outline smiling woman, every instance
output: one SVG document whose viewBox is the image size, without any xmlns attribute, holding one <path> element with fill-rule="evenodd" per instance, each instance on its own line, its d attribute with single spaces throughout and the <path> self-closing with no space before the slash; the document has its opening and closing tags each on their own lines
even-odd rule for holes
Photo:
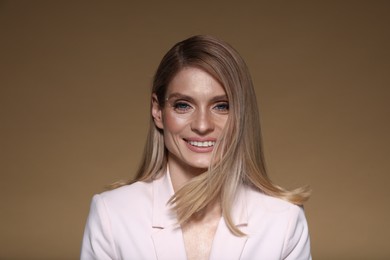
<svg viewBox="0 0 390 260">
<path fill-rule="evenodd" d="M 288 191 L 272 183 L 268 177 L 264 165 L 259 118 L 256 98 L 250 75 L 244 61 L 236 51 L 226 43 L 210 36 L 195 36 L 174 45 L 163 58 L 155 74 L 151 97 L 151 122 L 143 159 L 136 178 L 112 190 L 94 196 L 85 230 L 81 255 L 83 259 L 311 259 L 307 222 L 301 205 L 309 196 L 309 190 L 304 188 Z"/>
</svg>

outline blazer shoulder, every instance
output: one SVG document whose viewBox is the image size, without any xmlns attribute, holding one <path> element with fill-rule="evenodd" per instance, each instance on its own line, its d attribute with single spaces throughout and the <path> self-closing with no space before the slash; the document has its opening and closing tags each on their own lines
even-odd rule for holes
<svg viewBox="0 0 390 260">
<path fill-rule="evenodd" d="M 294 204 L 284 200 L 267 195 L 260 191 L 253 188 L 246 188 L 247 201 L 248 223 L 248 238 L 247 249 L 251 256 L 260 250 L 259 244 L 260 242 L 267 252 L 273 251 L 281 253 L 276 259 L 311 259 L 310 252 L 310 243 L 308 227 L 303 207 Z"/>
<path fill-rule="evenodd" d="M 246 191 L 247 196 L 249 205 L 248 204 L 249 208 L 253 207 L 258 209 L 262 209 L 269 212 L 278 213 L 287 212 L 292 210 L 293 211 L 298 211 L 302 210 L 302 207 L 294 204 L 285 200 L 268 195 L 254 188 L 248 187 Z"/>
<path fill-rule="evenodd" d="M 299 233 L 295 227 L 299 226 L 301 230 L 307 230 L 307 223 L 304 211 L 302 206 L 299 206 L 285 200 L 267 195 L 255 189 L 247 189 L 247 210 L 250 222 L 249 224 L 254 232 L 261 230 L 263 226 L 273 227 L 273 231 L 278 230 L 281 232 L 290 232 L 292 230 Z"/>
<path fill-rule="evenodd" d="M 99 197 L 104 203 L 107 207 L 112 208 L 117 208 L 126 207 L 126 205 L 133 207 L 135 209 L 138 205 L 141 207 L 145 207 L 145 205 L 151 204 L 152 200 L 153 192 L 152 183 L 146 182 L 135 182 L 134 184 L 127 185 L 95 195 L 95 197 Z"/>
<path fill-rule="evenodd" d="M 135 251 L 129 244 L 136 244 L 135 240 L 142 241 L 137 243 L 147 243 L 145 238 L 151 233 L 152 206 L 153 204 L 152 197 L 153 191 L 151 183 L 141 182 L 136 183 L 94 195 L 91 203 L 90 210 L 85 229 L 82 246 L 81 259 L 118 259 L 123 258 L 128 259 L 131 257 L 120 257 L 124 254 L 128 254 L 133 255 Z"/>
</svg>

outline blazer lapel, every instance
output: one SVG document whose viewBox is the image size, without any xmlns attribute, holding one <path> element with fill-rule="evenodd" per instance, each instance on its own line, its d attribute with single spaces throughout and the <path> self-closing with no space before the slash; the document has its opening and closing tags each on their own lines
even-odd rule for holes
<svg viewBox="0 0 390 260">
<path fill-rule="evenodd" d="M 181 229 L 179 228 L 168 227 L 157 231 L 152 235 L 155 251 L 157 259 L 162 260 L 173 260 L 177 259 L 179 260 L 186 259 L 186 255 Z"/>
<path fill-rule="evenodd" d="M 169 171 L 161 177 L 153 182 L 153 213 L 152 226 L 154 230 L 152 237 L 156 255 L 158 260 L 186 259 L 186 255 L 184 243 L 181 229 L 177 222 L 175 213 L 174 212 L 167 203 L 170 198 L 174 193 L 170 178 Z"/>
<path fill-rule="evenodd" d="M 224 219 L 225 218 L 221 218 L 220 222 L 217 229 L 212 246 L 212 250 L 210 254 L 210 259 L 240 259 L 244 247 L 247 240 L 247 236 L 238 237 L 232 234 L 228 228 Z M 246 204 L 246 198 L 245 189 L 241 186 L 237 192 L 237 196 L 232 208 L 232 216 L 233 222 L 243 233 L 248 234 L 247 230 L 248 220 L 248 214 Z"/>
</svg>

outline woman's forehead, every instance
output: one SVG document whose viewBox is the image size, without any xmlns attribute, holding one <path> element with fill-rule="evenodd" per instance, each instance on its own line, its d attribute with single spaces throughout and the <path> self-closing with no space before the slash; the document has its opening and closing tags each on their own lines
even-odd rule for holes
<svg viewBox="0 0 390 260">
<path fill-rule="evenodd" d="M 225 89 L 223 87 L 214 77 L 205 71 L 201 69 L 194 67 L 187 67 L 182 69 L 176 74 L 168 85 L 166 96 L 167 97 L 174 95 L 179 95 L 179 94 L 191 96 L 194 95 L 202 96 L 207 96 L 226 95 Z"/>
</svg>

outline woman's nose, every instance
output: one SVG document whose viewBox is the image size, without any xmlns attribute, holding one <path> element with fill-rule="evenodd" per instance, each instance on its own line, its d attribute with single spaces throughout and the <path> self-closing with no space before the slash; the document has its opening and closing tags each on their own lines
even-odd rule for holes
<svg viewBox="0 0 390 260">
<path fill-rule="evenodd" d="M 199 111 L 199 110 L 194 113 L 194 117 L 191 123 L 191 129 L 199 134 L 206 134 L 214 130 L 214 123 L 213 118 L 210 112 L 211 111 L 204 110 L 206 111 Z"/>
</svg>

